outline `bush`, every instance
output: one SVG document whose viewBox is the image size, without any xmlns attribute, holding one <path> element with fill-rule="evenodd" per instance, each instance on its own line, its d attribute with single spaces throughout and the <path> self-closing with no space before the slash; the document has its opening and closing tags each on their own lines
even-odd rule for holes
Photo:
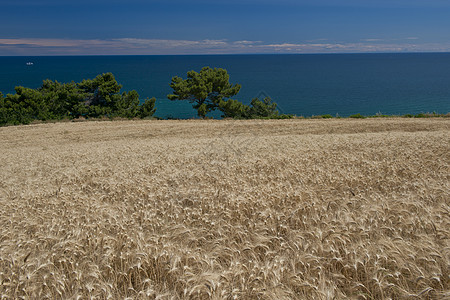
<svg viewBox="0 0 450 300">
<path fill-rule="evenodd" d="M 364 119 L 367 118 L 359 113 L 358 114 L 354 114 L 349 116 L 349 118 L 355 118 Z"/>
<path fill-rule="evenodd" d="M 290 114 L 280 114 L 274 117 L 271 118 L 273 119 L 291 119 L 295 117 L 294 115 Z"/>
<path fill-rule="evenodd" d="M 311 116 L 311 119 L 321 119 L 334 118 L 329 114 L 325 114 L 323 115 L 317 115 L 317 116 L 315 115 Z"/>
<path fill-rule="evenodd" d="M 222 100 L 219 104 L 219 108 L 223 113 L 222 118 L 247 119 L 285 119 L 292 118 L 292 115 L 279 114 L 276 103 L 272 102 L 271 98 L 268 97 L 261 101 L 257 98 L 252 99 L 250 105 L 246 105 L 239 101 L 238 100 L 230 99 L 226 101 Z"/>
<path fill-rule="evenodd" d="M 416 118 L 426 118 L 427 117 L 424 113 L 420 113 L 413 116 Z"/>
</svg>

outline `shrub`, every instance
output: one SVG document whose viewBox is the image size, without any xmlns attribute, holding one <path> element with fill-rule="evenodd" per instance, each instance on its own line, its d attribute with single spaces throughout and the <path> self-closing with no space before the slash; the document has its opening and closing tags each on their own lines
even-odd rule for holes
<svg viewBox="0 0 450 300">
<path fill-rule="evenodd" d="M 349 118 L 355 118 L 364 119 L 367 118 L 359 113 L 358 114 L 354 114 L 349 116 Z"/>
<path fill-rule="evenodd" d="M 323 115 L 314 115 L 310 117 L 313 119 L 321 119 L 334 118 L 329 114 L 325 114 Z"/>
</svg>

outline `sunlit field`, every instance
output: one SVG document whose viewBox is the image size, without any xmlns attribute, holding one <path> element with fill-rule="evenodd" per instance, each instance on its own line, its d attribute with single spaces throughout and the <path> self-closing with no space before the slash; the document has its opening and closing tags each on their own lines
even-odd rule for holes
<svg viewBox="0 0 450 300">
<path fill-rule="evenodd" d="M 223 120 L 74 122 L 0 128 L 0 299 L 6 299 L 224 299 L 450 299 L 450 118 L 417 119 L 380 119 L 284 120 L 255 120 L 243 121 Z"/>
</svg>

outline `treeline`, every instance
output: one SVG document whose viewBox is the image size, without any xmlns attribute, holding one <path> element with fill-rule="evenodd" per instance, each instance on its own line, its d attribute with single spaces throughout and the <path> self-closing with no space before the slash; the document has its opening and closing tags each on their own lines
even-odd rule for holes
<svg viewBox="0 0 450 300">
<path fill-rule="evenodd" d="M 155 98 L 147 99 L 140 104 L 139 95 L 135 90 L 127 92 L 121 92 L 122 86 L 116 80 L 112 73 L 107 73 L 79 82 L 61 83 L 57 81 L 45 80 L 40 88 L 34 89 L 19 86 L 15 88 L 15 94 L 8 94 L 4 96 L 0 91 L 0 125 L 7 125 L 28 124 L 34 121 L 60 120 L 67 119 L 88 118 L 151 118 L 155 112 Z M 229 83 L 229 75 L 225 69 L 205 67 L 199 72 L 191 71 L 187 73 L 187 79 L 183 79 L 177 76 L 173 77 L 170 85 L 174 93 L 167 96 L 171 100 L 186 100 L 192 103 L 197 112 L 199 117 L 206 118 L 208 113 L 215 110 L 221 111 L 224 118 L 246 119 L 261 118 L 289 118 L 293 116 L 280 114 L 275 103 L 270 98 L 260 99 L 256 98 L 251 100 L 250 105 L 246 105 L 239 101 L 229 98 L 235 96 L 242 87 L 238 84 L 233 85 Z"/>
<path fill-rule="evenodd" d="M 0 91 L 0 125 L 7 125 L 28 124 L 36 120 L 44 121 L 49 120 L 75 119 L 81 117 L 88 118 L 113 117 L 132 118 L 146 118 L 151 117 L 154 113 L 155 98 L 147 99 L 140 105 L 139 94 L 134 90 L 121 93 L 122 85 L 118 84 L 113 74 L 109 73 L 104 74 L 99 75 L 94 79 L 83 80 L 82 82 L 61 83 L 56 81 L 45 80 L 40 88 L 34 89 L 19 86 L 15 88 L 15 94 L 7 94 L 5 97 Z"/>
</svg>

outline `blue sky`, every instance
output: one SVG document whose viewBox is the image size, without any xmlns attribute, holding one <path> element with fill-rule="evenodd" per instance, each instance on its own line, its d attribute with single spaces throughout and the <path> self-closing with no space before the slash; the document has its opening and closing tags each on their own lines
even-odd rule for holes
<svg viewBox="0 0 450 300">
<path fill-rule="evenodd" d="M 450 52 L 450 0 L 296 0 L 227 0 L 188 0 L 155 1 L 135 0 L 122 1 L 116 0 L 72 0 L 0 0 L 0 55 L 81 55 L 212 54 L 263 53 L 342 53 L 365 52 L 422 52 L 427 51 Z"/>
</svg>

